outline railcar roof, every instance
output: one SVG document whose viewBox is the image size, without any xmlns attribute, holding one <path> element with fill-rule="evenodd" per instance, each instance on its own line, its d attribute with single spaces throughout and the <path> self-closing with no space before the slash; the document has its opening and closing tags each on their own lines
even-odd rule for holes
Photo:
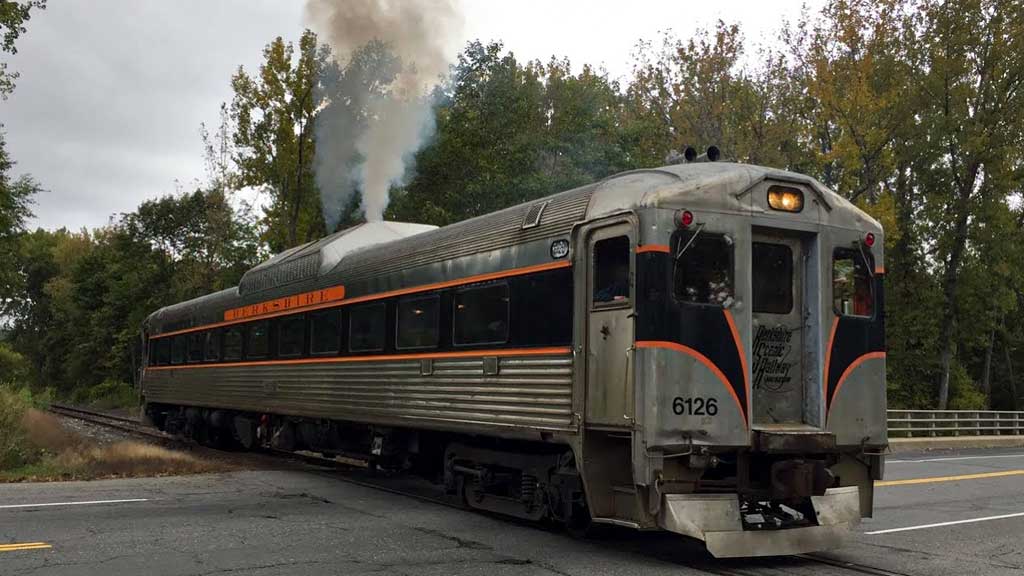
<svg viewBox="0 0 1024 576">
<path fill-rule="evenodd" d="M 567 233 L 576 222 L 637 208 L 687 208 L 749 213 L 750 207 L 742 201 L 743 192 L 765 179 L 799 183 L 810 187 L 829 208 L 827 223 L 833 226 L 864 229 L 881 233 L 881 224 L 812 177 L 793 172 L 760 166 L 727 162 L 702 162 L 672 165 L 615 174 L 598 182 L 432 230 L 351 251 L 338 258 L 331 254 L 331 242 L 346 235 L 345 231 L 285 251 L 251 269 L 246 276 L 288 266 L 294 268 L 298 260 L 318 258 L 309 264 L 314 276 L 334 276 L 355 279 L 370 273 L 393 272 L 440 257 L 452 258 Z M 234 287 L 213 294 L 165 307 L 151 314 L 147 321 L 176 318 L 194 308 L 236 301 L 250 291 Z M 538 226 L 527 229 L 522 224 L 532 210 L 539 209 Z M 281 269 L 284 284 L 294 271 Z"/>
</svg>

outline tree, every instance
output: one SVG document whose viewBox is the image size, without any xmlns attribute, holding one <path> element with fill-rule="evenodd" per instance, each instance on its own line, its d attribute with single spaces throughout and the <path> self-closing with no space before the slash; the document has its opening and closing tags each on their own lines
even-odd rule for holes
<svg viewBox="0 0 1024 576">
<path fill-rule="evenodd" d="M 625 153 L 625 136 L 620 127 L 622 100 L 617 86 L 588 66 L 574 76 L 568 61 L 554 59 L 546 65 L 537 62 L 521 63 L 500 44 L 470 43 L 461 54 L 449 80 L 436 94 L 436 138 L 416 155 L 415 170 L 406 187 L 393 196 L 387 217 L 443 225 L 597 180 L 611 173 L 632 167 Z"/>
<path fill-rule="evenodd" d="M 943 298 L 939 347 L 941 365 L 937 406 L 945 410 L 949 397 L 951 367 L 955 354 L 956 320 L 961 302 L 960 277 L 969 254 L 971 223 L 990 203 L 1003 201 L 1013 189 L 1015 169 L 1021 163 L 1022 124 L 1024 69 L 1024 7 L 1017 2 L 993 0 L 973 0 L 954 4 L 935 1 L 923 2 L 922 40 L 926 64 L 918 105 L 926 137 L 918 151 L 929 160 L 922 173 L 922 184 L 931 190 L 926 215 L 939 235 L 936 239 L 936 251 Z"/>
<path fill-rule="evenodd" d="M 6 314 L 11 300 L 19 290 L 20 278 L 16 269 L 10 265 L 16 260 L 17 238 L 24 230 L 25 223 L 31 216 L 32 196 L 40 190 L 38 183 L 27 174 L 15 179 L 11 173 L 15 164 L 6 151 L 4 134 L 0 123 L 0 317 Z M 25 24 L 30 18 L 32 9 L 45 9 L 46 0 L 30 0 L 26 2 L 0 1 L 0 52 L 16 55 L 15 41 L 26 31 Z M 6 62 L 0 62 L 0 98 L 6 99 L 14 88 L 14 81 L 19 75 L 15 72 L 8 72 Z"/>
<path fill-rule="evenodd" d="M 202 191 L 145 202 L 134 212 L 122 215 L 106 228 L 76 233 L 40 230 L 20 236 L 17 263 L 23 286 L 10 308 L 13 324 L 9 345 L 29 360 L 31 382 L 39 386 L 52 386 L 64 395 L 108 380 L 131 381 L 137 364 L 140 327 L 147 316 L 161 307 L 236 285 L 244 272 L 258 261 L 258 239 L 253 225 L 237 215 L 220 191 Z"/>
<path fill-rule="evenodd" d="M 0 316 L 6 314 L 11 301 L 21 288 L 22 282 L 17 270 L 12 264 L 17 260 L 16 256 L 19 236 L 24 233 L 24 225 L 32 215 L 31 208 L 33 195 L 41 190 L 39 186 L 30 176 L 25 175 L 13 180 L 11 174 L 14 164 L 7 154 L 2 131 L 0 133 Z"/>
<path fill-rule="evenodd" d="M 172 291 L 178 299 L 188 299 L 235 285 L 247 269 L 256 264 L 260 253 L 255 225 L 231 207 L 224 193 L 217 190 L 208 191 L 198 190 L 178 197 L 168 196 L 145 202 L 133 213 L 122 215 L 117 227 L 133 241 L 150 247 L 167 263 L 173 267 Z"/>
<path fill-rule="evenodd" d="M 0 3 L 0 52 L 11 54 L 17 54 L 15 43 L 20 35 L 26 32 L 25 23 L 30 20 L 33 9 L 43 10 L 46 6 L 46 0 L 29 0 L 21 2 L 6 0 Z M 7 71 L 7 62 L 0 62 L 0 98 L 6 99 L 14 89 L 18 73 Z"/>
<path fill-rule="evenodd" d="M 732 105 L 742 85 L 742 80 L 737 73 L 739 60 L 743 53 L 743 42 L 739 27 L 719 21 L 713 31 L 701 30 L 691 39 L 684 41 L 666 32 L 657 51 L 650 42 L 641 42 L 638 49 L 633 81 L 627 92 L 634 118 L 640 120 L 646 135 L 640 156 L 647 162 L 662 163 L 670 150 L 680 151 L 689 145 L 700 149 L 714 144 L 733 155 L 743 137 L 732 120 Z"/>
<path fill-rule="evenodd" d="M 256 187 L 267 192 L 270 202 L 265 207 L 265 239 L 274 252 L 318 238 L 326 232 L 312 167 L 315 155 L 314 124 L 319 102 L 315 91 L 329 54 L 327 47 L 319 45 L 315 34 L 307 30 L 300 39 L 297 56 L 295 47 L 278 37 L 264 49 L 264 61 L 257 76 L 250 76 L 241 66 L 232 79 L 234 98 L 230 107 L 230 116 L 235 125 L 233 136 L 235 151 L 234 161 L 238 170 L 237 185 Z"/>
</svg>

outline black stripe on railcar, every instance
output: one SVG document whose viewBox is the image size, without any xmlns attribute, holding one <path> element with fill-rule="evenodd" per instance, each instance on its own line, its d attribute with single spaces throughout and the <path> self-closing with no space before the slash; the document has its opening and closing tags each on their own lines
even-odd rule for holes
<svg viewBox="0 0 1024 576">
<path fill-rule="evenodd" d="M 573 275 L 571 266 L 483 282 L 359 303 L 321 309 L 316 311 L 341 309 L 342 347 L 337 354 L 311 354 L 309 332 L 310 312 L 306 311 L 270 318 L 261 318 L 225 327 L 154 338 L 156 349 L 171 348 L 174 342 L 202 338 L 210 331 L 220 332 L 234 328 L 241 329 L 244 344 L 241 358 L 225 359 L 223 350 L 218 350 L 217 360 L 200 359 L 195 361 L 172 362 L 169 350 L 165 357 L 159 353 L 150 356 L 150 366 L 178 365 L 187 363 L 226 364 L 252 360 L 266 361 L 279 359 L 279 331 L 282 322 L 295 317 L 305 317 L 306 327 L 302 353 L 286 357 L 292 359 L 309 357 L 366 356 L 483 350 L 515 349 L 569 345 L 572 339 L 573 299 Z M 505 342 L 490 342 L 456 345 L 453 340 L 453 300 L 456 292 L 467 288 L 503 284 L 509 286 L 508 335 Z M 440 296 L 437 344 L 425 348 L 403 349 L 396 347 L 397 303 L 405 299 L 429 297 L 435 295 Z M 350 351 L 351 311 L 360 306 L 385 305 L 384 338 L 383 347 L 362 351 Z M 253 358 L 248 348 L 250 327 L 265 323 L 269 331 L 268 354 Z"/>
<path fill-rule="evenodd" d="M 721 306 L 680 302 L 676 297 L 673 282 L 673 258 L 670 252 L 656 251 L 643 251 L 636 254 L 636 287 L 637 299 L 636 340 L 641 341 L 668 341 L 689 347 L 708 358 L 725 376 L 739 403 L 746 422 L 748 402 L 742 358 L 740 350 Z"/>
<path fill-rule="evenodd" d="M 829 412 L 843 374 L 857 359 L 872 353 L 885 352 L 884 311 L 884 287 L 882 275 L 876 274 L 874 280 L 874 316 L 870 318 L 851 316 L 839 316 L 830 342 L 829 359 L 827 371 L 826 415 Z"/>
</svg>

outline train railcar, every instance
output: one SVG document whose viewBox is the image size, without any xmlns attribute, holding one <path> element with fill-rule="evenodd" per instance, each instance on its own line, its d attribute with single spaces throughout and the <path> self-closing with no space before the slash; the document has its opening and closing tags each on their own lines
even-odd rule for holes
<svg viewBox="0 0 1024 576">
<path fill-rule="evenodd" d="M 422 474 L 463 495 L 469 506 L 530 519 L 551 518 L 579 531 L 598 523 L 666 530 L 701 539 L 716 557 L 791 554 L 836 547 L 849 529 L 872 512 L 873 481 L 881 477 L 887 443 L 883 287 L 883 236 L 879 223 L 811 177 L 776 169 L 725 162 L 693 162 L 618 174 L 596 183 L 438 229 L 353 249 L 344 232 L 283 253 L 245 274 L 238 287 L 158 310 L 145 321 L 146 358 L 141 387 L 144 412 L 158 427 L 206 442 L 309 450 L 364 458 L 382 467 Z"/>
</svg>

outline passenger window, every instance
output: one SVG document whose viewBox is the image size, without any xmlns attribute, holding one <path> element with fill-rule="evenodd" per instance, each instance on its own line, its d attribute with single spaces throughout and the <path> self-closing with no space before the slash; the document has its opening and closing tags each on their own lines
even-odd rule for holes
<svg viewBox="0 0 1024 576">
<path fill-rule="evenodd" d="M 385 325 L 386 305 L 382 303 L 351 308 L 350 321 L 349 347 L 352 352 L 380 351 L 384 349 L 385 335 Z"/>
<path fill-rule="evenodd" d="M 509 286 L 505 283 L 466 289 L 456 292 L 454 299 L 454 345 L 491 344 L 503 344 L 508 341 L 509 327 Z"/>
<path fill-rule="evenodd" d="M 279 321 L 278 342 L 278 355 L 282 357 L 294 357 L 303 355 L 305 347 L 305 319 L 301 314 L 300 316 L 288 317 Z"/>
<path fill-rule="evenodd" d="M 205 333 L 205 359 L 208 361 L 215 361 L 219 360 L 220 354 L 220 340 L 221 330 L 210 330 Z"/>
<path fill-rule="evenodd" d="M 439 340 L 439 316 L 440 298 L 436 295 L 424 297 L 419 297 L 400 300 L 397 307 L 397 348 L 403 349 L 436 347 Z"/>
<path fill-rule="evenodd" d="M 675 297 L 682 302 L 729 307 L 734 301 L 733 247 L 731 242 L 725 236 L 697 233 L 695 234 L 677 233 L 674 240 L 672 252 L 675 260 L 673 286 Z"/>
<path fill-rule="evenodd" d="M 860 251 L 849 249 L 838 249 L 834 252 L 833 261 L 833 303 L 835 314 L 842 316 L 849 316 L 870 317 L 874 315 L 873 302 L 872 279 L 869 266 Z"/>
<path fill-rule="evenodd" d="M 594 245 L 593 252 L 594 263 L 593 304 L 602 304 L 626 302 L 629 298 L 630 270 L 630 241 L 626 235 L 597 241 Z"/>
<path fill-rule="evenodd" d="M 753 313 L 786 314 L 790 313 L 793 307 L 793 262 L 792 251 L 789 246 L 781 244 L 753 242 L 752 247 L 752 272 L 753 278 L 752 307 Z"/>
<path fill-rule="evenodd" d="M 191 363 L 201 362 L 203 360 L 204 352 L 204 334 L 201 332 L 194 332 L 188 335 L 189 344 L 188 357 L 188 362 Z"/>
<path fill-rule="evenodd" d="M 178 335 L 173 338 L 171 358 L 171 364 L 183 364 L 186 360 L 188 348 L 188 340 L 186 335 Z"/>
<path fill-rule="evenodd" d="M 156 363 L 159 365 L 166 365 L 170 363 L 172 338 L 161 338 L 156 341 Z"/>
<path fill-rule="evenodd" d="M 246 348 L 246 359 L 268 357 L 269 351 L 269 323 L 266 321 L 252 323 L 249 327 Z"/>
<path fill-rule="evenodd" d="M 223 335 L 223 360 L 228 361 L 240 360 L 242 358 L 243 340 L 242 328 L 239 326 L 234 326 L 225 329 Z"/>
<path fill-rule="evenodd" d="M 572 339 L 574 291 L 572 270 L 569 267 L 510 279 L 511 291 L 517 295 L 510 303 L 513 307 L 511 313 L 516 318 L 516 322 L 510 325 L 511 332 L 510 339 L 518 344 L 551 346 L 570 344 Z"/>
<path fill-rule="evenodd" d="M 311 354 L 334 354 L 339 352 L 341 348 L 341 310 L 336 309 L 312 313 L 310 317 L 310 326 Z"/>
</svg>

